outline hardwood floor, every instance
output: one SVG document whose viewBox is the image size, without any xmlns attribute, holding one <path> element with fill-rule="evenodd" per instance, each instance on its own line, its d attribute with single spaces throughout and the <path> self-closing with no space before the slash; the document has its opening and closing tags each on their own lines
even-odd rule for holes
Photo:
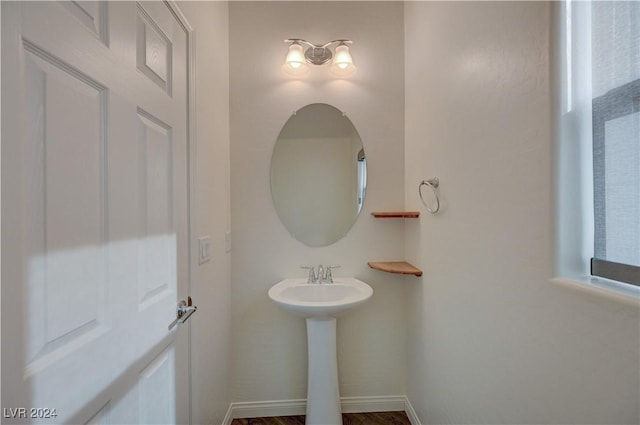
<svg viewBox="0 0 640 425">
<path fill-rule="evenodd" d="M 409 420 L 405 412 L 373 412 L 369 413 L 354 413 L 342 414 L 343 420 L 343 425 L 411 425 Z M 298 416 L 285 416 L 277 417 L 255 418 L 234 419 L 230 425 L 305 425 L 305 415 Z"/>
</svg>

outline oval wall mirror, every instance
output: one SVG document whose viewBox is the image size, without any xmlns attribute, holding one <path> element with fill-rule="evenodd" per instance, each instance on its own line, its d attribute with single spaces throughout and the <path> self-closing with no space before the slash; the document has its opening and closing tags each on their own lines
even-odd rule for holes
<svg viewBox="0 0 640 425">
<path fill-rule="evenodd" d="M 345 236 L 355 222 L 362 207 L 366 191 L 366 159 L 361 139 L 349 118 L 332 105 L 317 103 L 305 106 L 289 118 L 282 129 L 276 142 L 272 156 L 270 177 L 273 202 L 279 218 L 290 233 L 298 240 L 308 246 L 326 246 L 334 243 Z"/>
</svg>

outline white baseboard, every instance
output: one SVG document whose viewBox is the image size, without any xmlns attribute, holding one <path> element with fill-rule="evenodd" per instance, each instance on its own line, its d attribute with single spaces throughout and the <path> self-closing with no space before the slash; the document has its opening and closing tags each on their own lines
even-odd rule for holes
<svg viewBox="0 0 640 425">
<path fill-rule="evenodd" d="M 221 425 L 231 425 L 233 418 L 233 404 L 232 402 L 229 406 Z"/>
<path fill-rule="evenodd" d="M 233 418 L 248 418 L 267 417 L 280 416 L 303 415 L 306 411 L 306 399 L 294 399 L 292 400 L 282 400 L 232 403 L 231 407 Z"/>
<path fill-rule="evenodd" d="M 404 411 L 406 397 L 397 395 L 398 396 L 380 396 L 358 397 L 341 397 L 341 409 L 343 413 L 383 412 L 388 411 Z"/>
<path fill-rule="evenodd" d="M 222 425 L 231 425 L 232 419 L 239 418 L 247 418 L 281 416 L 302 415 L 306 413 L 306 399 L 295 399 L 291 400 L 283 400 L 248 402 L 237 402 L 230 405 Z M 405 411 L 412 425 L 421 425 L 414 410 L 406 396 L 401 395 L 387 396 L 351 397 L 341 397 L 341 408 L 343 413 L 356 413 L 373 412 L 396 411 Z"/>
<path fill-rule="evenodd" d="M 406 396 L 405 399 L 405 412 L 407 415 L 412 425 L 421 425 L 421 423 L 415 411 L 408 398 Z"/>
</svg>

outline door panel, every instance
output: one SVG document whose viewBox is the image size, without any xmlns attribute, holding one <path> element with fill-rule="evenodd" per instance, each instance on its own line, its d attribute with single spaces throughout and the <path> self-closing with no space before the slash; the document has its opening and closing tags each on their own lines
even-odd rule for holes
<svg viewBox="0 0 640 425">
<path fill-rule="evenodd" d="M 172 390 L 172 386 L 166 385 L 167 381 L 173 383 L 174 373 L 174 351 L 173 347 L 169 347 L 158 356 L 152 360 L 152 362 L 141 371 L 139 375 L 138 385 L 140 418 L 139 423 L 144 424 L 170 423 L 174 420 L 175 414 L 175 394 Z"/>
<path fill-rule="evenodd" d="M 188 295 L 187 32 L 165 3 L 105 2 L 2 2 L 2 337 L 2 412 L 20 408 L 55 409 L 56 416 L 37 418 L 3 414 L 3 423 L 188 423 L 188 322 L 167 332 L 167 325 L 175 319 L 177 302 Z"/>
<path fill-rule="evenodd" d="M 172 70 L 172 46 L 171 42 L 162 29 L 159 23 L 154 20 L 144 8 L 138 6 L 137 25 L 137 68 L 152 81 L 160 87 L 171 96 Z M 164 25 L 165 29 L 170 27 L 170 22 Z"/>
<path fill-rule="evenodd" d="M 88 333 L 104 327 L 107 302 L 105 294 L 105 255 L 103 247 L 105 235 L 105 214 L 104 159 L 105 91 L 103 87 L 29 44 L 25 42 L 25 171 L 25 199 L 28 223 L 25 230 L 27 266 L 26 301 L 29 328 L 27 341 L 28 375 L 52 358 L 52 353 L 72 344 Z M 59 108 L 63 103 L 67 108 Z"/>
<path fill-rule="evenodd" d="M 67 8 L 68 12 L 71 14 L 83 25 L 105 44 L 108 44 L 108 25 L 107 18 L 108 16 L 107 3 L 102 1 L 61 1 L 62 5 Z"/>
<path fill-rule="evenodd" d="M 138 109 L 138 136 L 137 141 L 140 151 L 140 180 L 142 196 L 140 198 L 140 264 L 141 268 L 138 282 L 139 310 L 149 305 L 159 298 L 175 292 L 176 275 L 175 263 L 170 260 L 176 256 L 176 244 L 173 227 L 173 180 L 172 171 L 173 157 L 171 131 L 169 126 L 145 111 Z"/>
</svg>

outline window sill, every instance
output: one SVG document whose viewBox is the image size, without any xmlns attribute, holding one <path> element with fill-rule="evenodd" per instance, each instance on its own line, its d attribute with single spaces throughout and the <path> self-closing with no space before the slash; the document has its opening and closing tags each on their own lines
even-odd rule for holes
<svg viewBox="0 0 640 425">
<path fill-rule="evenodd" d="M 575 277 L 555 277 L 550 279 L 550 283 L 590 293 L 596 296 L 603 297 L 627 304 L 640 307 L 640 287 L 603 278 L 590 276 L 579 276 Z"/>
</svg>

